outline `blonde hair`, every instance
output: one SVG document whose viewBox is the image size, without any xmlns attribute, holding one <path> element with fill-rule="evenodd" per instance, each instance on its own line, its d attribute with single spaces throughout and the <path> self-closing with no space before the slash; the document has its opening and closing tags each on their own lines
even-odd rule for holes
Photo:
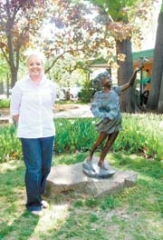
<svg viewBox="0 0 163 240">
<path fill-rule="evenodd" d="M 37 57 L 41 62 L 43 66 L 45 63 L 45 57 L 44 56 L 41 52 L 35 51 L 31 52 L 30 52 L 27 57 L 26 60 L 27 67 L 29 63 L 33 58 Z"/>
</svg>

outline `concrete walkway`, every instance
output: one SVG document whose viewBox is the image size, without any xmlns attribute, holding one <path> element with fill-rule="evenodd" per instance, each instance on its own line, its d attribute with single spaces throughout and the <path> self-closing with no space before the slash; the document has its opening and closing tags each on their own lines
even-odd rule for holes
<svg viewBox="0 0 163 240">
<path fill-rule="evenodd" d="M 55 110 L 54 113 L 54 118 L 73 118 L 80 117 L 82 118 L 93 117 L 93 113 L 92 115 L 90 108 L 90 104 L 77 104 L 70 108 L 67 107 L 67 110 Z M 8 120 L 10 119 L 9 110 L 10 109 L 2 109 L 0 112 L 0 120 Z"/>
<path fill-rule="evenodd" d="M 83 104 L 79 105 L 81 104 L 77 105 L 73 108 L 61 111 L 54 111 L 54 118 L 82 118 L 93 117 L 93 115 L 90 110 L 90 104 L 86 104 L 82 105 Z"/>
<path fill-rule="evenodd" d="M 54 118 L 87 118 L 94 117 L 90 110 L 90 104 L 75 104 L 74 106 L 70 108 L 69 109 L 68 105 L 66 110 L 55 110 L 54 113 Z M 0 124 L 4 123 L 8 123 L 11 122 L 11 119 L 9 115 L 9 109 L 4 109 L 0 111 Z"/>
</svg>

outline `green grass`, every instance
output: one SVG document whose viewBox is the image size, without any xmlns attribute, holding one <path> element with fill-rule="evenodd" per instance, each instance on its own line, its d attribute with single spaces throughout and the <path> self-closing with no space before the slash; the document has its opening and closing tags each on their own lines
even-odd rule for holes
<svg viewBox="0 0 163 240">
<path fill-rule="evenodd" d="M 44 214 L 41 219 L 26 212 L 25 207 L 26 195 L 24 185 L 24 165 L 22 161 L 12 161 L 0 164 L 0 239 L 7 240 L 49 240 L 53 239 L 60 240 L 140 240 L 163 240 L 163 162 L 145 159 L 141 156 L 137 155 L 131 155 L 117 152 L 108 154 L 111 163 L 116 169 L 136 171 L 138 175 L 136 185 L 130 188 L 127 188 L 122 191 L 112 195 L 108 195 L 102 198 L 89 198 L 77 195 L 73 192 L 60 194 L 54 197 L 48 198 L 50 205 L 50 209 L 44 210 Z M 57 165 L 62 163 L 73 164 L 81 161 L 85 158 L 87 153 L 75 153 L 77 154 L 55 156 L 53 164 Z"/>
</svg>

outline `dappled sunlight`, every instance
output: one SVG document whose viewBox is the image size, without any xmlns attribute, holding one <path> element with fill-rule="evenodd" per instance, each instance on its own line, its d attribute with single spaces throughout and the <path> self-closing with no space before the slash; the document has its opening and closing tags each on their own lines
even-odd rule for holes
<svg viewBox="0 0 163 240">
<path fill-rule="evenodd" d="M 156 180 L 154 180 L 156 179 L 151 176 L 146 175 L 146 173 L 142 173 L 144 172 L 140 173 L 139 172 L 138 179 L 139 180 L 144 184 L 145 187 L 145 185 L 149 187 L 150 185 L 154 185 Z"/>
<path fill-rule="evenodd" d="M 159 128 L 163 128 L 163 121 L 161 121 L 159 125 Z"/>
<path fill-rule="evenodd" d="M 3 192 L 7 197 L 1 197 L 1 208 L 3 213 L 1 213 L 1 228 L 6 239 L 16 239 L 20 236 L 23 239 L 35 240 L 44 239 L 80 239 L 80 234 L 82 239 L 91 239 L 92 233 L 95 234 L 93 239 L 100 239 L 102 235 L 106 240 L 108 235 L 110 239 L 118 239 L 120 235 L 123 239 L 127 239 L 131 238 L 138 239 L 144 235 L 144 239 L 160 239 L 163 233 L 162 226 L 162 219 L 161 212 L 163 207 L 162 202 L 162 181 L 160 178 L 162 164 L 156 161 L 149 161 L 136 154 L 127 155 L 123 152 L 116 153 L 112 152 L 107 155 L 107 162 L 120 168 L 135 169 L 138 173 L 137 184 L 131 188 L 126 188 L 117 194 L 100 199 L 97 205 L 90 205 L 91 202 L 94 203 L 94 199 L 77 199 L 73 205 L 74 199 L 72 195 L 65 195 L 59 194 L 52 198 L 46 198 L 50 205 L 49 209 L 43 209 L 43 217 L 34 216 L 26 211 L 25 204 L 26 197 L 24 187 L 20 185 L 20 176 L 19 171 L 12 171 L 14 175 L 3 174 L 2 178 L 6 176 L 16 179 L 18 175 L 17 184 L 11 186 L 6 183 L 6 188 L 10 188 L 10 192 Z M 13 161 L 10 168 L 8 163 L 2 164 L 3 171 L 7 171 L 12 174 L 10 170 L 15 166 L 20 167 L 19 163 L 17 164 Z M 61 161 L 61 156 L 58 157 Z"/>
<path fill-rule="evenodd" d="M 128 161 L 133 160 L 138 162 L 146 160 L 145 159 L 144 157 L 137 154 L 128 154 L 125 152 L 112 152 L 107 155 L 107 160 L 108 158 L 110 162 L 114 164 L 115 163 L 117 163 L 117 158 L 119 161 L 119 162 L 124 159 L 126 159 Z"/>
<path fill-rule="evenodd" d="M 50 230 L 50 231 L 54 230 L 55 231 L 60 229 L 61 227 L 62 229 L 62 225 L 64 225 L 69 216 L 69 204 L 65 203 L 65 204 L 54 205 L 56 204 L 50 205 L 50 209 L 44 209 L 43 212 L 43 216 L 41 217 L 40 218 L 33 234 L 34 234 L 37 232 L 45 232 Z"/>
<path fill-rule="evenodd" d="M 15 188 L 14 191 L 14 196 L 16 196 L 15 203 L 14 203 L 16 207 L 18 212 L 23 212 L 21 211 L 25 210 L 26 196 L 26 191 L 24 185 L 22 189 L 21 190 L 19 186 L 19 188 Z"/>
<path fill-rule="evenodd" d="M 1 167 L 0 172 L 2 173 L 9 170 L 15 170 L 21 166 L 22 166 L 22 162 L 21 162 L 18 160 L 10 160 L 9 162 L 5 162 L 1 164 Z"/>
</svg>

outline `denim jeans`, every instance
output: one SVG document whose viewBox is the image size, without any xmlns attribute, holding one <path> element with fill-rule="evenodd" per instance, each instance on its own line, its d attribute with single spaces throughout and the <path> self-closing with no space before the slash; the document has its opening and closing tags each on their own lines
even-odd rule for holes
<svg viewBox="0 0 163 240">
<path fill-rule="evenodd" d="M 54 136 L 50 137 L 40 138 L 33 139 L 21 138 L 22 148 L 25 166 L 26 166 L 25 179 L 26 191 L 27 197 L 27 201 L 26 206 L 27 210 L 31 211 L 35 210 L 38 211 L 42 209 L 41 202 L 42 200 L 41 195 L 44 193 L 46 185 L 46 181 L 47 177 L 50 172 L 53 153 L 54 137 Z"/>
</svg>

